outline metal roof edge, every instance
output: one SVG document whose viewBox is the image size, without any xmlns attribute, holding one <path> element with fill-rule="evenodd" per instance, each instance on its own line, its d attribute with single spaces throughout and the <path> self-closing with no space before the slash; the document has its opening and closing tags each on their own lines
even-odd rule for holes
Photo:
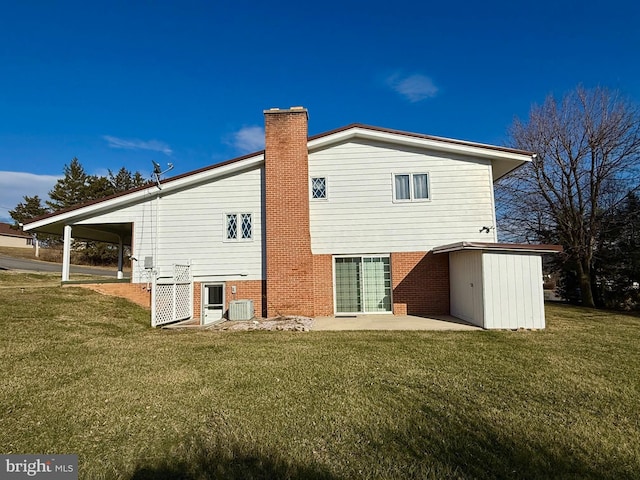
<svg viewBox="0 0 640 480">
<path fill-rule="evenodd" d="M 172 177 L 161 181 L 160 188 L 154 183 L 149 183 L 137 188 L 54 212 L 25 222 L 23 229 L 27 231 L 60 221 L 67 220 L 77 217 L 82 217 L 138 201 L 142 198 L 166 194 L 178 189 L 203 181 L 203 177 L 212 178 L 254 166 L 264 161 L 264 150 L 247 155 Z M 200 175 L 210 173 L 210 176 Z"/>
<path fill-rule="evenodd" d="M 529 244 L 507 243 L 479 242 L 474 242 L 462 241 L 433 248 L 432 251 L 434 254 L 455 252 L 465 250 L 499 251 L 506 252 L 526 253 L 545 254 L 556 254 L 563 251 L 563 247 L 559 245 L 543 244 Z"/>
<path fill-rule="evenodd" d="M 332 141 L 327 137 L 337 136 L 348 138 L 358 136 L 359 130 L 361 134 L 365 131 L 382 139 L 387 138 L 383 135 L 392 135 L 397 137 L 432 142 L 436 142 L 453 146 L 489 150 L 503 154 L 525 157 L 530 160 L 535 154 L 534 152 L 499 146 L 469 141 L 416 133 L 373 126 L 364 124 L 355 123 L 342 127 L 309 137 L 308 142 L 310 148 L 314 148 L 314 144 L 323 145 Z"/>
</svg>

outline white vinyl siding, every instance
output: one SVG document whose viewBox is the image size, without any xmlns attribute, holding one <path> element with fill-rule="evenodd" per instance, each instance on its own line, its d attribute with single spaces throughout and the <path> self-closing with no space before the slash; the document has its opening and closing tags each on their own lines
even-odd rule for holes
<svg viewBox="0 0 640 480">
<path fill-rule="evenodd" d="M 133 253 L 138 260 L 133 266 L 133 282 L 148 281 L 148 273 L 144 269 L 144 257 L 153 256 L 159 276 L 171 275 L 173 264 L 191 261 L 194 280 L 220 281 L 236 279 L 245 280 L 261 280 L 263 276 L 262 229 L 263 206 L 262 202 L 263 168 L 254 168 L 164 196 L 158 200 L 154 197 L 135 205 L 129 206 L 113 212 L 99 215 L 81 223 L 89 224 L 133 222 Z M 251 213 L 251 236 L 253 241 L 225 241 L 225 213 Z M 242 226 L 241 216 L 238 227 Z"/>
<path fill-rule="evenodd" d="M 313 254 L 358 254 L 363 252 L 414 251 L 427 251 L 434 247 L 460 241 L 496 241 L 495 229 L 489 234 L 480 232 L 481 226 L 495 226 L 491 169 L 489 160 L 466 157 L 447 158 L 441 154 L 395 147 L 389 145 L 349 142 L 309 153 L 310 176 L 328 176 L 331 180 L 331 196 L 325 202 L 310 202 L 310 224 Z M 428 173 L 429 201 L 407 202 L 399 205 L 393 201 L 394 174 L 404 173 Z"/>
</svg>

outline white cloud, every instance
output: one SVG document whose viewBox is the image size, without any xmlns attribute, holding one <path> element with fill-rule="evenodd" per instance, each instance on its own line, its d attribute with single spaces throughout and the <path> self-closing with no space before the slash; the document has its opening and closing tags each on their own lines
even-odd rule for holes
<svg viewBox="0 0 640 480">
<path fill-rule="evenodd" d="M 40 175 L 24 172 L 0 171 L 0 221 L 12 223 L 13 221 L 10 217 L 8 211 L 14 209 L 16 205 L 22 201 L 24 196 L 33 196 L 38 195 L 42 200 L 43 204 L 48 197 L 48 193 L 56 183 L 60 176 L 46 175 Z"/>
<path fill-rule="evenodd" d="M 434 83 L 431 78 L 420 74 L 416 74 L 405 76 L 398 74 L 396 74 L 389 77 L 387 80 L 388 85 L 395 91 L 413 103 L 421 101 L 426 99 L 435 97 L 439 90 Z"/>
<path fill-rule="evenodd" d="M 137 139 L 124 139 L 106 135 L 105 134 L 102 138 L 108 142 L 109 147 L 118 149 L 141 150 L 147 150 L 161 152 L 168 156 L 170 156 L 173 152 L 169 145 L 164 142 L 153 140 L 145 141 Z"/>
<path fill-rule="evenodd" d="M 264 149 L 264 143 L 265 133 L 263 127 L 259 126 L 246 126 L 233 134 L 231 143 L 235 148 L 244 153 L 248 153 Z"/>
</svg>

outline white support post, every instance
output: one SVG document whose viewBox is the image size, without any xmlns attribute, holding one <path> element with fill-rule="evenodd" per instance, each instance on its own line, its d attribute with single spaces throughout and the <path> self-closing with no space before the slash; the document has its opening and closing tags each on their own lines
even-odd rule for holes
<svg viewBox="0 0 640 480">
<path fill-rule="evenodd" d="M 121 236 L 119 237 L 118 254 L 118 264 L 117 279 L 122 279 L 123 277 L 123 241 Z"/>
<path fill-rule="evenodd" d="M 72 236 L 72 229 L 71 225 L 64 225 L 64 232 L 63 257 L 62 276 L 62 282 L 69 281 L 70 277 L 70 252 Z"/>
</svg>

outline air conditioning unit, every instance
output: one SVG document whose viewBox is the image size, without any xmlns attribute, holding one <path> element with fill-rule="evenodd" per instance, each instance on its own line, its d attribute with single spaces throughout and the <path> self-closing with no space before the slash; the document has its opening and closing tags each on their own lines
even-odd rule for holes
<svg viewBox="0 0 640 480">
<path fill-rule="evenodd" d="M 246 321 L 251 320 L 254 316 L 254 307 L 253 300 L 234 300 L 229 303 L 228 317 L 230 321 Z"/>
</svg>

